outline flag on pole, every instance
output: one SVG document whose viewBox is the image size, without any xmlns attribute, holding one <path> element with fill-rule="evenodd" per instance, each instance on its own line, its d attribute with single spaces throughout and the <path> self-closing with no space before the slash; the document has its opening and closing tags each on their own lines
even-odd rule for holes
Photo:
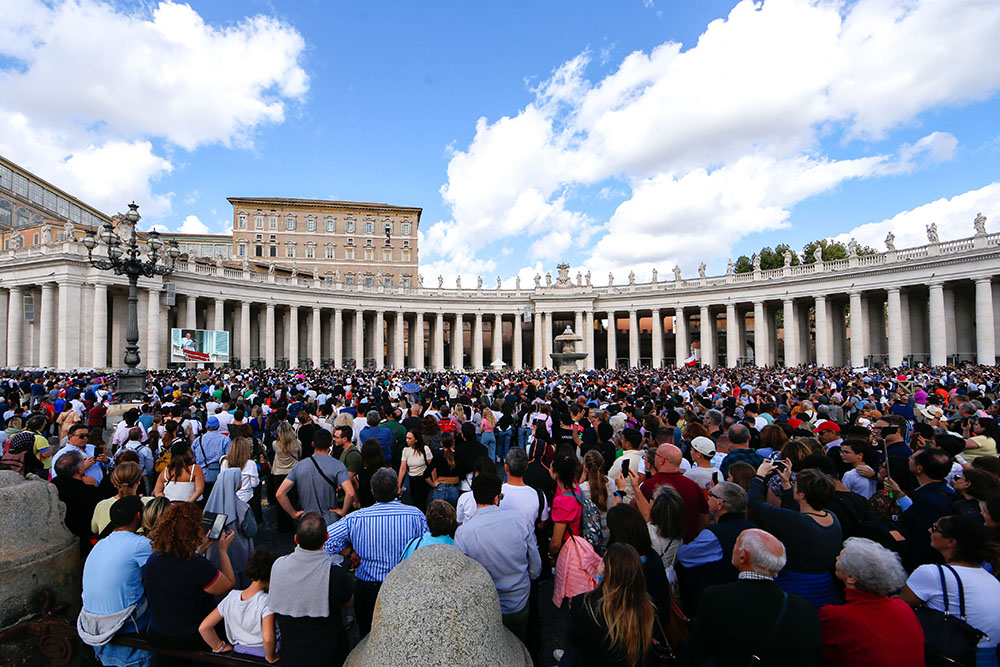
<svg viewBox="0 0 1000 667">
<path fill-rule="evenodd" d="M 697 365 L 697 359 L 695 354 L 692 354 L 691 356 L 684 360 L 684 367 L 693 367 Z"/>
</svg>

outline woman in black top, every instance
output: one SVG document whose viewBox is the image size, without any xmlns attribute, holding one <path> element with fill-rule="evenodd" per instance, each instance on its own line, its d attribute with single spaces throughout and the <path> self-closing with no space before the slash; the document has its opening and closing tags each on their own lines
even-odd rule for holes
<svg viewBox="0 0 1000 667">
<path fill-rule="evenodd" d="M 609 545 L 620 544 L 627 544 L 633 547 L 640 556 L 647 592 L 655 604 L 662 620 L 666 622 L 670 604 L 670 588 L 663 562 L 658 554 L 654 551 L 647 524 L 639 510 L 625 503 L 620 503 L 608 510 L 607 519 L 609 534 Z"/>
<path fill-rule="evenodd" d="M 361 507 L 371 507 L 375 502 L 371 490 L 371 479 L 374 474 L 385 465 L 384 455 L 377 439 L 372 438 L 364 442 L 361 449 L 362 465 L 358 472 L 358 479 L 357 498 Z"/>
<path fill-rule="evenodd" d="M 609 547 L 604 559 L 604 572 L 598 587 L 593 591 L 576 596 L 570 601 L 570 643 L 572 650 L 571 665 L 582 667 L 628 667 L 645 664 L 653 641 L 656 609 L 647 593 L 643 564 L 636 550 L 628 544 L 618 543 Z"/>
</svg>

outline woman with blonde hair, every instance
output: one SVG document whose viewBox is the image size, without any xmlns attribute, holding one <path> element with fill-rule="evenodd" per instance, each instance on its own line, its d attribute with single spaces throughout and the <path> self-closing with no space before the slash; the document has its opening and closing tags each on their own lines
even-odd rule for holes
<svg viewBox="0 0 1000 667">
<path fill-rule="evenodd" d="M 231 468 L 241 470 L 241 482 L 236 495 L 240 500 L 249 503 L 253 495 L 253 491 L 260 483 L 257 463 L 251 457 L 251 441 L 244 437 L 236 437 L 231 443 L 226 455 L 221 462 L 220 471 Z"/>
<path fill-rule="evenodd" d="M 492 409 L 484 403 L 481 410 L 481 415 L 480 423 L 481 433 L 480 440 L 482 445 L 486 446 L 491 461 L 497 462 L 496 457 L 496 439 L 494 431 L 496 426 L 496 417 Z"/>
<path fill-rule="evenodd" d="M 120 498 L 137 495 L 137 491 L 142 478 L 142 471 L 138 463 L 132 462 L 124 462 L 115 466 L 110 475 L 111 484 L 117 491 L 115 496 L 100 501 L 95 507 L 91 525 L 91 531 L 99 536 L 111 520 L 110 513 L 111 506 Z M 142 502 L 149 503 L 150 497 L 142 497 Z"/>
<path fill-rule="evenodd" d="M 589 498 L 597 507 L 600 512 L 602 535 L 602 539 L 598 547 L 602 547 L 607 544 L 609 534 L 607 526 L 607 515 L 608 509 L 618 503 L 620 499 L 614 492 L 614 488 L 603 471 L 605 460 L 599 451 L 591 449 L 584 455 L 583 468 L 580 483 L 580 491 L 583 496 Z"/>
<path fill-rule="evenodd" d="M 270 476 L 268 480 L 268 494 L 269 502 L 273 507 L 278 507 L 276 491 L 299 459 L 301 455 L 301 444 L 297 437 L 293 428 L 287 421 L 281 421 L 278 425 L 275 439 L 273 444 L 274 450 L 274 460 Z M 287 533 L 292 532 L 294 526 L 291 518 L 285 511 L 279 511 L 275 513 L 278 532 Z M 291 499 L 293 503 L 297 502 L 297 495 L 293 489 L 290 494 L 295 494 Z M 347 414 L 349 420 L 351 415 L 345 413 L 340 414 Z"/>
<path fill-rule="evenodd" d="M 158 523 L 159 519 L 171 505 L 169 499 L 162 497 L 152 497 L 143 509 L 141 529 L 142 534 L 148 535 Z"/>
<path fill-rule="evenodd" d="M 604 572 L 600 582 L 595 590 L 573 597 L 570 604 L 570 632 L 569 639 L 572 655 L 563 657 L 563 662 L 571 665 L 627 666 L 644 665 L 653 643 L 656 608 L 647 593 L 642 561 L 635 547 L 623 542 L 610 545 L 604 558 Z"/>
</svg>

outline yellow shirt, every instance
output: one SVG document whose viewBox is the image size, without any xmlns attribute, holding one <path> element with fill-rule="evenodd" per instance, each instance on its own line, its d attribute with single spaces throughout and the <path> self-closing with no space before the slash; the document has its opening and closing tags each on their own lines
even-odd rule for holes
<svg viewBox="0 0 1000 667">
<path fill-rule="evenodd" d="M 970 438 L 980 446 L 977 448 L 967 449 L 962 452 L 962 456 L 968 460 L 984 456 L 997 456 L 997 443 L 992 439 L 985 435 L 977 435 Z"/>
<path fill-rule="evenodd" d="M 49 442 L 44 436 L 36 433 L 34 435 L 35 439 L 34 448 L 34 453 L 37 459 L 42 462 L 45 470 L 51 470 L 52 458 L 55 452 L 53 451 Z M 43 458 L 42 454 L 44 452 L 49 455 Z"/>
<path fill-rule="evenodd" d="M 110 507 L 118 500 L 117 496 L 101 500 L 95 507 L 91 525 L 92 532 L 99 535 L 110 522 Z M 144 496 L 140 498 L 144 505 L 151 501 L 152 496 Z"/>
</svg>

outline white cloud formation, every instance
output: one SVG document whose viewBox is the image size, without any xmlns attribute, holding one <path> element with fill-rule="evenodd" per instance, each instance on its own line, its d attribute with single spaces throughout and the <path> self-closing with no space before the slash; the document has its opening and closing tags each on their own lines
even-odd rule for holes
<svg viewBox="0 0 1000 667">
<path fill-rule="evenodd" d="M 204 223 L 195 215 L 188 215 L 181 224 L 177 231 L 181 233 L 196 234 L 206 234 L 210 233 L 209 227 Z"/>
<path fill-rule="evenodd" d="M 9 60 L 0 71 L 0 152 L 98 207 L 112 212 L 134 198 L 143 205 L 144 215 L 163 215 L 170 210 L 170 197 L 152 192 L 156 179 L 173 169 L 170 160 L 153 148 L 153 138 L 190 151 L 204 145 L 249 146 L 255 130 L 263 124 L 283 122 L 287 103 L 303 99 L 309 80 L 299 62 L 306 44 L 293 27 L 271 17 L 254 16 L 225 27 L 210 26 L 188 5 L 162 1 L 150 11 L 128 11 L 102 0 L 6 0 L 0 27 L 0 54 Z"/>
<path fill-rule="evenodd" d="M 894 234 L 897 247 L 901 248 L 925 245 L 927 241 L 926 226 L 933 222 L 937 224 L 940 239 L 944 241 L 972 236 L 974 232 L 973 221 L 977 214 L 982 213 L 987 219 L 987 232 L 1000 232 L 1000 181 L 948 198 L 942 198 L 883 220 L 858 226 L 846 233 L 835 236 L 835 240 L 846 243 L 853 237 L 861 244 L 884 250 L 884 238 L 890 231 Z"/>
<path fill-rule="evenodd" d="M 904 173 L 952 158 L 959 142 L 949 131 L 932 131 L 918 141 L 900 146 L 893 155 L 873 154 L 865 141 L 881 139 L 900 125 L 917 123 L 923 111 L 987 98 L 1000 88 L 1000 5 L 939 0 L 862 0 L 850 3 L 821 0 L 743 0 L 723 19 L 712 21 L 691 49 L 672 42 L 626 56 L 615 72 L 592 84 L 585 76 L 590 57 L 587 51 L 559 66 L 550 79 L 533 88 L 535 99 L 518 113 L 492 122 L 480 117 L 468 148 L 453 152 L 442 194 L 453 216 L 428 230 L 434 245 L 424 247 L 424 256 L 457 257 L 452 271 L 464 271 L 509 236 L 526 240 L 528 262 L 551 261 L 569 250 L 586 247 L 590 254 L 579 264 L 594 271 L 665 268 L 675 262 L 690 270 L 703 260 L 727 257 L 734 242 L 748 234 L 782 227 L 796 204 L 849 180 Z M 603 200 L 624 186 L 630 190 L 605 225 L 579 212 L 575 196 L 590 188 Z M 823 143 L 841 141 L 837 159 L 825 154 Z"/>
</svg>

